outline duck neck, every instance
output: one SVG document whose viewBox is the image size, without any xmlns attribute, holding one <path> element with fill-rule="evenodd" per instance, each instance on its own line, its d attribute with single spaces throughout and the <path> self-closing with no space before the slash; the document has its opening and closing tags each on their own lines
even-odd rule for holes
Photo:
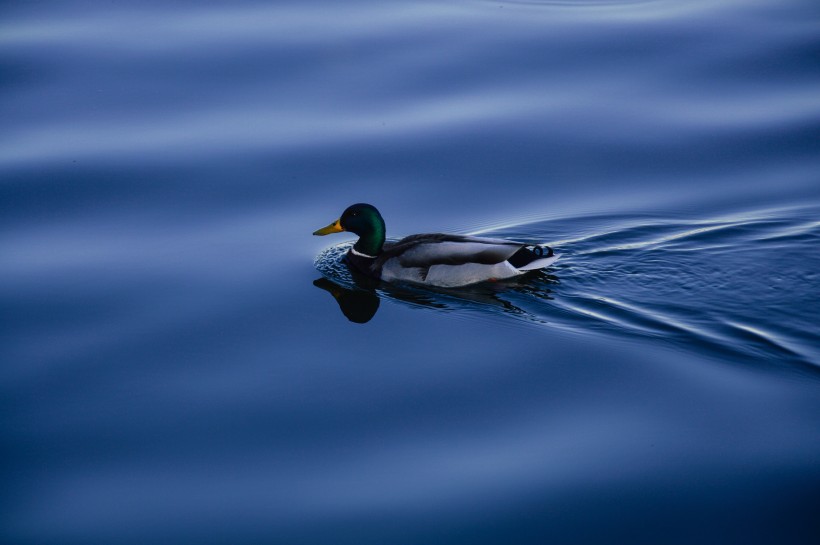
<svg viewBox="0 0 820 545">
<path fill-rule="evenodd" d="M 383 245 L 385 241 L 385 229 L 384 222 L 380 221 L 374 226 L 373 230 L 360 236 L 359 240 L 355 243 L 353 247 L 355 251 L 366 256 L 375 257 L 379 255 L 382 251 Z"/>
</svg>

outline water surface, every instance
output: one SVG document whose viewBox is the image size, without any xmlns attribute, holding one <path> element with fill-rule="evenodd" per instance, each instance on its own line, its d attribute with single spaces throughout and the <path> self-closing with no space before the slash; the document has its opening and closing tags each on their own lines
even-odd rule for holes
<svg viewBox="0 0 820 545">
<path fill-rule="evenodd" d="M 820 7 L 802 0 L 421 2 L 144 2 L 137 6 L 91 0 L 6 4 L 0 26 L 0 210 L 0 338 L 3 542 L 26 544 L 249 543 L 816 543 L 820 480 L 820 311 L 820 154 Z M 516 280 L 450 291 L 358 283 L 337 260 L 351 241 L 309 235 L 360 200 L 380 207 L 392 237 L 431 231 L 483 234 L 553 244 L 563 257 L 549 270 Z"/>
</svg>

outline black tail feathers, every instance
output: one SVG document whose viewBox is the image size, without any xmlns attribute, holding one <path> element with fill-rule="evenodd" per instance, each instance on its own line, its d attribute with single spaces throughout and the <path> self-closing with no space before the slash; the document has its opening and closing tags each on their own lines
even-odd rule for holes
<svg viewBox="0 0 820 545">
<path fill-rule="evenodd" d="M 542 245 L 524 246 L 508 259 L 508 261 L 513 267 L 518 268 L 522 267 L 538 259 L 547 257 L 551 257 L 555 254 L 553 250 L 550 246 Z"/>
</svg>

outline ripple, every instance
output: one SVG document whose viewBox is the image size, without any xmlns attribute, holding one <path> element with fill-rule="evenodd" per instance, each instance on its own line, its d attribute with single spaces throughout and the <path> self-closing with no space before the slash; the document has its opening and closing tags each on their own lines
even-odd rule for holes
<svg viewBox="0 0 820 545">
<path fill-rule="evenodd" d="M 500 3 L 505 4 L 535 5 L 542 6 L 567 7 L 575 7 L 579 8 L 588 7 L 608 7 L 644 5 L 650 4 L 665 3 L 661 0 L 509 0 Z M 494 3 L 499 4 L 499 2 Z"/>
<path fill-rule="evenodd" d="M 493 8 L 516 7 L 547 10 L 554 12 L 572 13 L 579 12 L 587 16 L 598 13 L 604 15 L 620 14 L 642 19 L 671 16 L 683 13 L 695 12 L 707 9 L 715 9 L 715 3 L 696 1 L 683 3 L 666 0 L 507 0 L 503 1 L 481 0 L 483 4 Z M 730 2 L 722 2 L 726 4 Z"/>
<path fill-rule="evenodd" d="M 377 283 L 369 286 L 354 278 L 341 260 L 351 243 L 335 245 L 318 254 L 315 265 L 324 276 L 348 290 L 367 291 L 397 303 L 491 319 L 512 319 L 540 327 L 558 328 L 578 335 L 598 334 L 641 338 L 734 359 L 815 373 L 820 370 L 820 354 L 813 326 L 820 318 L 813 306 L 805 304 L 820 295 L 820 278 L 813 272 L 820 268 L 820 259 L 814 250 L 820 231 L 816 208 L 750 211 L 723 217 L 686 219 L 637 216 L 586 216 L 581 218 L 547 219 L 485 232 L 489 235 L 518 239 L 562 240 L 557 246 L 565 257 L 546 273 L 504 282 L 451 290 Z"/>
</svg>

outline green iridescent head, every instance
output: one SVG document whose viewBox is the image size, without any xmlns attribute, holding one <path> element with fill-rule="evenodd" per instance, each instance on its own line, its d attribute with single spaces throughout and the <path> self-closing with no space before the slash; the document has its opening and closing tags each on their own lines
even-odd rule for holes
<svg viewBox="0 0 820 545">
<path fill-rule="evenodd" d="M 328 234 L 347 231 L 359 235 L 359 239 L 354 246 L 355 250 L 360 253 L 375 257 L 381 252 L 385 239 L 386 230 L 384 221 L 378 210 L 374 206 L 364 203 L 358 203 L 348 207 L 339 219 L 327 226 L 314 232 L 314 235 L 323 236 Z"/>
</svg>

